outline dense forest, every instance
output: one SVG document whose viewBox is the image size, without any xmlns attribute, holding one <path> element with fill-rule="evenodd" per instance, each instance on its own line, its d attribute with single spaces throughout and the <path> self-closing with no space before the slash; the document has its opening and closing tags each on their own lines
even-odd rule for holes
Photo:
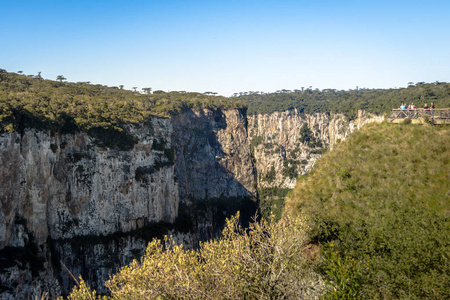
<svg viewBox="0 0 450 300">
<path fill-rule="evenodd" d="M 299 112 L 308 114 L 319 112 L 342 113 L 351 119 L 356 118 L 358 110 L 363 109 L 367 111 L 381 115 L 389 112 L 394 108 L 398 108 L 403 103 L 409 104 L 413 103 L 418 107 L 423 107 L 426 102 L 429 106 L 432 101 L 437 108 L 450 107 L 450 84 L 440 82 L 428 83 L 421 82 L 416 84 L 410 83 L 407 88 L 393 89 L 360 89 L 347 91 L 331 89 L 319 90 L 320 89 L 285 90 L 264 94 L 256 92 L 250 92 L 234 94 L 234 97 L 243 101 L 248 105 L 248 114 L 267 113 L 271 113 L 277 111 L 282 111 L 296 108 Z"/>
<path fill-rule="evenodd" d="M 21 130 L 25 127 L 30 126 L 62 131 L 82 130 L 86 131 L 99 129 L 121 131 L 120 125 L 126 123 L 136 124 L 145 122 L 152 116 L 169 117 L 189 109 L 208 108 L 243 108 L 244 104 L 240 100 L 197 93 L 155 91 L 151 93 L 151 88 L 144 88 L 142 93 L 123 89 L 123 86 L 117 87 L 109 87 L 102 85 L 94 85 L 86 82 L 68 83 L 62 75 L 57 77 L 57 81 L 43 79 L 40 75 L 30 76 L 7 72 L 0 68 L 0 132 L 4 131 Z"/>
</svg>

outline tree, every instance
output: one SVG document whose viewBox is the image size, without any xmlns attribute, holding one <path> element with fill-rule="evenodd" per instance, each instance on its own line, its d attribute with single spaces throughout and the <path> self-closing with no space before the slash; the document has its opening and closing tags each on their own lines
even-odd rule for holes
<svg viewBox="0 0 450 300">
<path fill-rule="evenodd" d="M 56 80 L 60 81 L 60 86 L 62 83 L 62 81 L 68 79 L 66 78 L 62 75 L 58 75 L 56 79 Z"/>
<path fill-rule="evenodd" d="M 17 71 L 18 74 L 23 74 L 23 71 Z"/>
<path fill-rule="evenodd" d="M 124 85 L 119 85 L 119 89 L 120 87 L 121 91 L 124 87 Z"/>
<path fill-rule="evenodd" d="M 142 91 L 146 93 L 147 94 L 151 94 L 152 88 L 146 87 L 147 88 L 142 88 Z"/>
<path fill-rule="evenodd" d="M 138 87 L 132 87 L 133 91 L 136 92 L 137 88 Z"/>
</svg>

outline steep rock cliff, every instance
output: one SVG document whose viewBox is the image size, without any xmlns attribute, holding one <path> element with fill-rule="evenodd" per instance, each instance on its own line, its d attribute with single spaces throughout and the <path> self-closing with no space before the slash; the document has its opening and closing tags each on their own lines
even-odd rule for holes
<svg viewBox="0 0 450 300">
<path fill-rule="evenodd" d="M 298 113 L 296 109 L 268 114 L 261 114 L 248 116 L 248 131 L 254 157 L 257 176 L 258 186 L 262 188 L 269 187 L 293 188 L 298 175 L 307 173 L 321 155 L 325 149 L 332 148 L 335 143 L 345 139 L 355 130 L 370 122 L 381 122 L 383 118 L 359 110 L 357 119 L 350 121 L 343 115 L 339 114 L 318 113 L 309 115 Z"/>
<path fill-rule="evenodd" d="M 196 246 L 200 240 L 206 240 L 218 236 L 226 219 L 240 209 L 242 218 L 248 220 L 257 211 L 257 204 L 254 198 L 256 194 L 256 174 L 250 152 L 246 122 L 246 117 L 241 110 L 219 110 L 204 109 L 202 110 L 190 111 L 174 118 L 172 139 L 175 146 L 176 162 L 175 167 L 176 177 L 179 189 L 180 205 L 180 218 L 187 220 L 195 230 L 195 235 L 190 231 L 187 235 L 178 233 L 177 238 L 189 241 L 188 246 Z"/>
<path fill-rule="evenodd" d="M 145 223 L 162 221 L 173 222 L 177 215 L 178 201 L 177 185 L 174 180 L 174 162 L 163 151 L 170 151 L 170 140 L 171 124 L 169 120 L 153 118 L 151 126 L 127 127 L 130 133 L 139 139 L 139 143 L 130 151 L 119 151 L 114 149 L 98 147 L 90 136 L 84 133 L 61 135 L 28 129 L 22 135 L 16 132 L 4 134 L 0 137 L 0 156 L 3 164 L 0 170 L 0 188 L 2 205 L 0 212 L 0 248 L 23 246 L 28 238 L 24 231 L 31 233 L 37 244 L 43 244 L 47 238 L 62 239 L 83 235 L 106 235 L 121 231 L 128 231 L 142 227 Z M 155 145 L 164 142 L 166 146 L 160 149 L 155 149 Z M 23 220 L 26 224 L 26 231 L 23 223 L 16 220 Z"/>
<path fill-rule="evenodd" d="M 82 132 L 74 134 L 54 134 L 27 128 L 23 133 L 8 133 L 0 135 L 0 157 L 2 164 L 0 171 L 0 197 L 1 201 L 0 218 L 0 261 L 3 296 L 13 293 L 22 298 L 29 298 L 39 292 L 41 286 L 55 295 L 61 291 L 61 283 L 68 282 L 69 274 L 65 269 L 61 273 L 60 260 L 70 267 L 75 267 L 67 260 L 74 259 L 86 260 L 94 252 L 85 251 L 66 251 L 74 238 L 88 236 L 106 236 L 120 232 L 129 232 L 157 222 L 173 222 L 178 214 L 178 188 L 174 178 L 174 160 L 170 156 L 172 123 L 167 119 L 154 118 L 146 125 L 124 127 L 127 131 L 139 141 L 131 151 L 123 151 L 100 147 L 93 138 Z M 98 278 L 102 282 L 120 266 L 108 263 L 107 274 Z M 71 288 L 73 283 L 64 285 L 63 291 Z M 91 259 L 98 261 L 95 254 Z M 94 273 L 100 269 L 92 268 Z M 75 269 L 74 274 L 81 274 Z"/>
<path fill-rule="evenodd" d="M 41 291 L 49 291 L 52 297 L 69 292 L 74 283 L 65 267 L 76 276 L 80 274 L 100 293 L 106 293 L 103 283 L 122 266 L 141 256 L 150 238 L 169 233 L 179 242 L 191 247 L 195 246 L 199 240 L 213 237 L 220 229 L 221 222 L 241 205 L 229 207 L 228 201 L 237 199 L 246 200 L 255 195 L 255 173 L 250 154 L 245 116 L 238 110 L 205 110 L 187 112 L 172 119 L 153 118 L 146 125 L 126 125 L 123 129 L 138 141 L 131 150 L 123 151 L 99 146 L 99 142 L 86 133 L 60 134 L 32 129 L 0 135 L 0 157 L 2 164 L 0 171 L 0 296 L 7 299 L 15 297 L 26 299 L 40 296 Z M 179 219 L 180 200 L 183 208 L 183 218 Z"/>
<path fill-rule="evenodd" d="M 250 152 L 245 117 L 240 110 L 215 110 L 205 109 L 185 113 L 174 118 L 174 131 L 172 136 L 176 151 L 176 172 L 179 188 L 181 201 L 187 201 L 191 199 L 210 199 L 222 197 L 248 197 L 255 194 L 255 174 Z"/>
</svg>

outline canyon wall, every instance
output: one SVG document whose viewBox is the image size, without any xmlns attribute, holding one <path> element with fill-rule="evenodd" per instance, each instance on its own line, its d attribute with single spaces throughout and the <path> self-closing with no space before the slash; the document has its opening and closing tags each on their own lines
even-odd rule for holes
<svg viewBox="0 0 450 300">
<path fill-rule="evenodd" d="M 12 291 L 21 298 L 32 298 L 27 284 L 33 286 L 32 294 L 39 292 L 39 285 L 43 285 L 54 295 L 73 286 L 66 270 L 61 270 L 60 260 L 72 268 L 71 260 L 89 260 L 91 244 L 81 245 L 83 255 L 67 250 L 73 240 L 82 237 L 101 237 L 123 232 L 129 232 L 156 222 L 173 222 L 178 214 L 178 197 L 173 158 L 166 154 L 170 153 L 172 124 L 170 120 L 153 118 L 149 124 L 140 126 L 125 126 L 128 133 L 139 140 L 131 151 L 123 151 L 99 147 L 94 139 L 82 132 L 74 134 L 55 134 L 28 128 L 22 133 L 5 133 L 0 136 L 0 157 L 2 164 L 0 171 L 0 191 L 1 199 L 0 222 L 0 260 L 2 288 L 6 293 Z M 92 253 L 91 259 L 99 266 L 98 253 Z M 111 273 L 118 268 L 108 268 Z M 100 280 L 108 279 L 103 276 L 99 276 Z M 76 276 L 80 273 L 72 269 Z M 87 265 L 80 262 L 79 267 Z M 105 250 L 97 249 L 99 253 Z M 13 287 L 19 283 L 18 288 Z"/>
<path fill-rule="evenodd" d="M 291 188 L 295 186 L 297 176 L 308 172 L 317 160 L 326 149 L 332 149 L 335 144 L 345 139 L 355 130 L 370 122 L 381 122 L 384 118 L 362 111 L 358 111 L 358 117 L 350 122 L 343 114 L 318 113 L 309 115 L 301 114 L 295 110 L 248 116 L 248 132 L 257 172 L 257 181 L 260 188 L 276 187 L 281 188 Z"/>
<path fill-rule="evenodd" d="M 212 205 L 199 213 L 198 206 L 190 205 L 199 201 L 215 203 L 229 199 L 248 199 L 255 194 L 255 173 L 248 146 L 245 116 L 238 110 L 200 110 L 187 112 L 173 119 L 153 118 L 148 124 L 124 126 L 123 130 L 138 141 L 131 150 L 125 151 L 100 146 L 97 140 L 86 133 L 64 134 L 28 129 L 22 132 L 0 134 L 0 157 L 2 164 L 0 171 L 0 297 L 29 299 L 47 290 L 53 296 L 67 293 L 74 285 L 68 270 L 76 276 L 80 275 L 101 293 L 107 292 L 102 284 L 122 266 L 141 256 L 149 239 L 171 233 L 178 242 L 194 247 L 199 240 L 211 238 L 220 230 L 220 222 L 213 218 L 217 214 Z M 184 220 L 178 221 L 180 202 L 183 206 Z M 196 220 L 186 220 L 188 213 L 198 216 Z M 223 219 L 234 211 L 220 211 Z"/>
<path fill-rule="evenodd" d="M 350 122 L 341 115 L 318 114 L 300 115 L 295 110 L 264 115 L 247 116 L 240 110 L 204 109 L 186 112 L 171 119 L 153 118 L 146 124 L 124 126 L 123 130 L 138 142 L 129 150 L 120 150 L 102 146 L 94 137 L 82 132 L 65 134 L 29 129 L 23 132 L 4 133 L 0 134 L 0 292 L 1 299 L 29 299 L 48 291 L 51 297 L 68 293 L 74 284 L 69 271 L 76 277 L 81 274 L 99 293 L 107 293 L 103 283 L 121 267 L 142 256 L 148 241 L 155 237 L 171 234 L 177 242 L 193 248 L 199 241 L 217 237 L 225 218 L 239 210 L 249 218 L 257 210 L 256 187 L 293 187 L 296 175 L 307 173 L 324 149 L 330 148 L 367 122 L 380 120 L 375 117 L 360 112 L 357 120 Z"/>
</svg>

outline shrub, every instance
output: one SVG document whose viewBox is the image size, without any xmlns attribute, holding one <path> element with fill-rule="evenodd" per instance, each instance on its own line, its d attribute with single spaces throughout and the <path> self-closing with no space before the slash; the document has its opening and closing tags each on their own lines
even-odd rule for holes
<svg viewBox="0 0 450 300">
<path fill-rule="evenodd" d="M 221 239 L 209 241 L 201 244 L 198 250 L 184 250 L 182 245 L 177 245 L 168 237 L 163 241 L 154 239 L 149 245 L 141 261 L 136 261 L 123 268 L 106 283 L 111 292 L 109 299 L 255 299 L 295 299 L 318 296 L 324 289 L 319 277 L 311 270 L 301 254 L 305 243 L 305 221 L 301 218 L 287 218 L 278 223 L 264 221 L 252 223 L 247 230 L 238 225 L 238 215 L 228 220 Z M 90 295 L 95 296 L 86 285 L 72 291 L 71 299 L 82 299 L 81 296 Z"/>
<path fill-rule="evenodd" d="M 406 118 L 406 119 L 402 121 L 403 126 L 404 125 L 407 125 L 412 123 L 412 120 L 410 118 Z"/>
</svg>

